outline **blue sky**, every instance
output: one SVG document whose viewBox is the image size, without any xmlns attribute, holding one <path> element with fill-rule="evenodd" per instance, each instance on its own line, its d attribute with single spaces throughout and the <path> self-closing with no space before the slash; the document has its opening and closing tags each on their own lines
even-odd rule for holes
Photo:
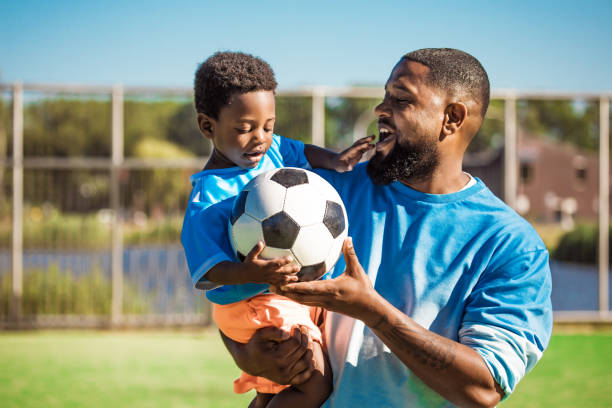
<svg viewBox="0 0 612 408">
<path fill-rule="evenodd" d="M 462 49 L 476 56 L 486 68 L 494 88 L 541 89 L 580 91 L 612 91 L 612 1 L 439 1 L 250 1 L 62 1 L 18 1 L 0 0 L 0 78 L 4 83 L 13 81 L 172 86 L 190 87 L 197 64 L 217 50 L 242 50 L 262 57 L 272 65 L 282 88 L 310 85 L 339 86 L 357 84 L 382 85 L 399 56 L 410 50 L 426 47 L 452 47 Z"/>
</svg>

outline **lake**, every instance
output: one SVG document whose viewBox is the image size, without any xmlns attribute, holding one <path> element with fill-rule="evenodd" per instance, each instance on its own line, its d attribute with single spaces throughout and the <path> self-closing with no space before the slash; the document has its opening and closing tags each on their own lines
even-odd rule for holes
<svg viewBox="0 0 612 408">
<path fill-rule="evenodd" d="M 125 282 L 144 293 L 151 294 L 152 309 L 159 313 L 192 313 L 201 301 L 200 294 L 193 290 L 181 245 L 163 246 L 133 247 L 124 248 L 123 265 Z M 559 262 L 554 260 L 550 262 L 553 283 L 552 302 L 554 311 L 569 311 L 580 310 L 593 311 L 598 309 L 597 270 L 595 266 Z M 24 251 L 24 270 L 45 269 L 54 264 L 61 270 L 68 270 L 75 276 L 88 273 L 96 267 L 109 279 L 111 275 L 110 268 L 111 260 L 110 251 L 29 251 Z M 0 276 L 11 272 L 11 251 L 0 251 Z M 612 295 L 612 277 L 609 281 L 609 290 Z"/>
</svg>

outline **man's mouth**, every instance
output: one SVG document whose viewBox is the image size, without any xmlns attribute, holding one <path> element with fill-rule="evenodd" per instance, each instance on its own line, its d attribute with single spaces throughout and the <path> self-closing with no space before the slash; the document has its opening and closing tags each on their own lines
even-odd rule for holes
<svg viewBox="0 0 612 408">
<path fill-rule="evenodd" d="M 383 151 L 386 147 L 390 145 L 394 142 L 396 137 L 394 132 L 391 128 L 379 126 L 379 140 L 376 144 L 376 151 Z"/>
</svg>

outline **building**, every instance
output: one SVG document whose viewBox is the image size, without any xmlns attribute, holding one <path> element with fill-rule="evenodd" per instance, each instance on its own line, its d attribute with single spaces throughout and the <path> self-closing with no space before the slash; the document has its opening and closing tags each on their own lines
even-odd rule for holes
<svg viewBox="0 0 612 408">
<path fill-rule="evenodd" d="M 575 219 L 593 219 L 597 217 L 598 207 L 599 163 L 598 153 L 581 149 L 574 145 L 557 141 L 544 137 L 537 137 L 521 134 L 517 148 L 519 161 L 518 172 L 517 211 L 531 219 L 548 222 L 561 222 L 565 228 L 571 228 Z M 464 161 L 464 169 L 473 175 L 482 178 L 496 195 L 503 197 L 503 147 L 492 151 L 467 154 Z"/>
</svg>

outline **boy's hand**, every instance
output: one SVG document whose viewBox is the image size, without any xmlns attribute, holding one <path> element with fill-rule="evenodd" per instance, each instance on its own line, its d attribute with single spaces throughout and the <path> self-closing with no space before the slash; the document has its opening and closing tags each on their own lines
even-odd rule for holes
<svg viewBox="0 0 612 408">
<path fill-rule="evenodd" d="M 264 244 L 260 241 L 247 255 L 243 262 L 249 281 L 255 283 L 267 283 L 272 285 L 279 286 L 284 284 L 298 281 L 297 273 L 301 270 L 300 265 L 296 263 L 292 257 L 277 258 L 270 260 L 261 259 L 259 256 L 264 248 Z"/>
<path fill-rule="evenodd" d="M 367 151 L 371 150 L 376 146 L 373 143 L 375 136 L 371 134 L 370 136 L 364 137 L 358 140 L 350 147 L 337 155 L 334 160 L 333 170 L 340 172 L 344 172 L 352 170 L 356 164 L 358 164 L 362 157 Z"/>
</svg>

